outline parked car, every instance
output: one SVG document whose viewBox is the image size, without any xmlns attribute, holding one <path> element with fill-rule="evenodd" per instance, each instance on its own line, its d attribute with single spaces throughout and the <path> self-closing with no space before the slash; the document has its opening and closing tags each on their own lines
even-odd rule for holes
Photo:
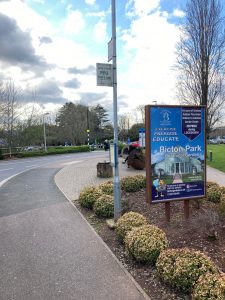
<svg viewBox="0 0 225 300">
<path fill-rule="evenodd" d="M 28 146 L 24 148 L 24 151 L 28 152 L 33 151 L 38 151 L 42 149 L 42 147 L 40 146 Z"/>
</svg>

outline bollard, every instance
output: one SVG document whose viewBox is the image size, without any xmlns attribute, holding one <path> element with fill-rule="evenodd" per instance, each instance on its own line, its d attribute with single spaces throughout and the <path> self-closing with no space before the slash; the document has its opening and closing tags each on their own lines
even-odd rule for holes
<svg viewBox="0 0 225 300">
<path fill-rule="evenodd" d="M 210 151 L 209 154 L 209 159 L 211 163 L 212 160 L 212 151 Z"/>
</svg>

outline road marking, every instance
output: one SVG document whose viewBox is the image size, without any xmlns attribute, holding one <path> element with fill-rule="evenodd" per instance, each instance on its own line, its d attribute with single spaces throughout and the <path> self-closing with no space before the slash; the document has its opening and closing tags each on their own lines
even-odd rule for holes
<svg viewBox="0 0 225 300">
<path fill-rule="evenodd" d="M 27 168 L 32 168 L 35 167 L 40 165 L 30 165 L 28 166 L 24 166 Z"/>
<path fill-rule="evenodd" d="M 64 165 L 69 165 L 82 162 L 84 161 L 74 161 L 70 162 L 62 163 Z"/>
<path fill-rule="evenodd" d="M 5 171 L 12 170 L 14 168 L 7 168 L 9 169 L 4 169 L 0 170 L 0 172 Z"/>
</svg>

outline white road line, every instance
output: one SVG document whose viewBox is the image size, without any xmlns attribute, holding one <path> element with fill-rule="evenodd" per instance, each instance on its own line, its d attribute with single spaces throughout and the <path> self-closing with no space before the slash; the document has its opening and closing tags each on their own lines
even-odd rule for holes
<svg viewBox="0 0 225 300">
<path fill-rule="evenodd" d="M 31 168 L 39 166 L 40 165 L 31 165 L 27 166 L 24 167 L 28 168 Z"/>
<path fill-rule="evenodd" d="M 0 172 L 5 171 L 12 170 L 14 168 L 10 168 L 6 169 L 1 169 Z"/>
<path fill-rule="evenodd" d="M 82 162 L 84 161 L 74 161 L 70 162 L 62 163 L 64 165 L 69 165 Z"/>
</svg>

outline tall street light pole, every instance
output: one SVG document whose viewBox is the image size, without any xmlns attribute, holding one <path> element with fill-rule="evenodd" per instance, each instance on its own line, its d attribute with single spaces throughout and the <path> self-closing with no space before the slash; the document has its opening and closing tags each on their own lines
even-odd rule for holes
<svg viewBox="0 0 225 300">
<path fill-rule="evenodd" d="M 90 133 L 89 124 L 89 109 L 87 105 L 87 144 L 89 147 L 89 137 Z"/>
<path fill-rule="evenodd" d="M 44 148 L 45 152 L 47 152 L 47 148 L 46 137 L 46 133 L 45 120 L 45 116 L 48 115 L 49 115 L 49 113 L 45 113 L 43 116 L 43 126 L 44 140 Z"/>
<path fill-rule="evenodd" d="M 119 176 L 118 155 L 118 130 L 117 101 L 117 63 L 116 42 L 116 2 L 115 0 L 111 0 L 112 14 L 112 33 L 113 53 L 112 57 L 113 63 L 113 101 L 114 123 L 114 220 L 118 219 L 121 215 L 121 204 L 120 185 Z"/>
</svg>

